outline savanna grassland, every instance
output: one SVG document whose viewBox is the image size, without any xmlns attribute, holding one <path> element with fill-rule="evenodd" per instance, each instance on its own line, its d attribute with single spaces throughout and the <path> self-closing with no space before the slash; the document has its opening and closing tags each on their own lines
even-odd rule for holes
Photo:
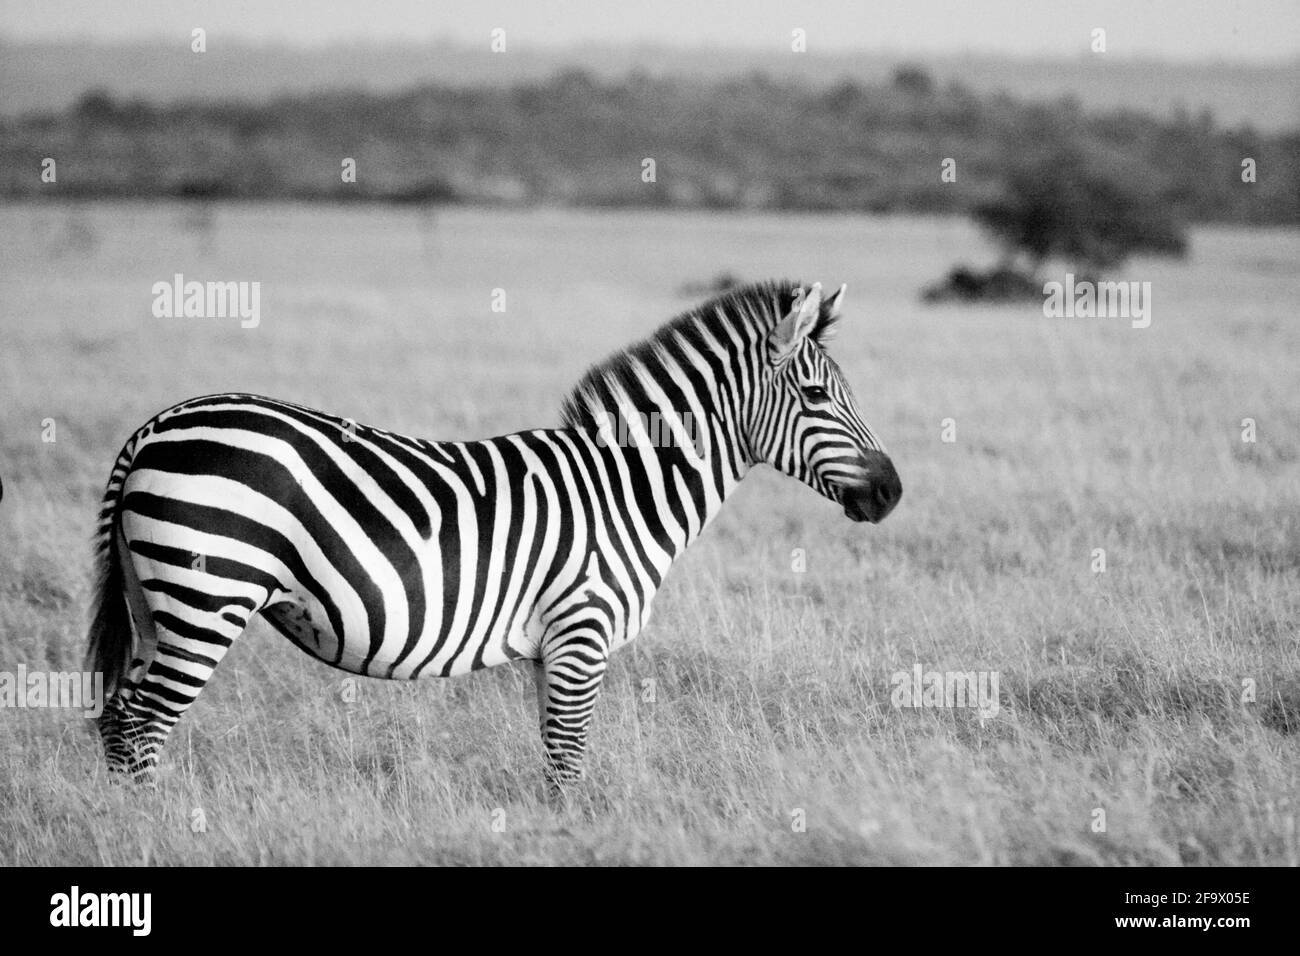
<svg viewBox="0 0 1300 956">
<path fill-rule="evenodd" d="M 354 703 L 343 700 L 344 675 L 306 657 L 260 621 L 240 640 L 170 740 L 157 793 L 109 785 L 93 725 L 71 710 L 0 710 L 0 864 L 666 863 L 1033 864 L 1300 864 L 1300 324 L 1297 232 L 1196 229 L 1187 261 L 1133 261 L 1115 277 L 1152 282 L 1152 325 L 1135 330 L 1126 319 L 1046 319 L 1038 305 L 922 307 L 916 293 L 956 261 L 993 258 L 969 226 L 952 221 L 833 216 L 448 211 L 236 205 L 43 204 L 0 209 L 0 670 L 80 668 L 90 584 L 89 539 L 103 484 L 122 441 L 151 414 L 187 396 L 234 389 L 264 392 L 428 438 L 480 437 L 555 422 L 564 391 L 588 365 L 698 300 L 678 289 L 719 272 L 850 284 L 845 317 L 835 349 L 869 422 L 891 450 L 906 489 L 898 511 L 880 526 L 855 525 L 808 488 L 758 470 L 667 580 L 646 633 L 614 658 L 592 729 L 588 779 L 562 807 L 544 799 L 531 670 L 523 667 L 410 685 L 360 679 Z M 179 272 L 190 279 L 261 281 L 261 326 L 242 330 L 237 319 L 154 319 L 150 286 Z M 998 672 L 1001 711 L 986 721 L 970 710 L 893 708 L 891 674 L 924 669 Z M 507 311 L 491 312 L 493 289 L 505 289 Z"/>
</svg>

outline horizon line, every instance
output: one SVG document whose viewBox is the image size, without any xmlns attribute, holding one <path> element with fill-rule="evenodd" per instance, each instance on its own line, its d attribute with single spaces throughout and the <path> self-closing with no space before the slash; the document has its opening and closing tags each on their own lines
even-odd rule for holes
<svg viewBox="0 0 1300 956">
<path fill-rule="evenodd" d="M 1028 63 L 1090 60 L 1098 56 L 1082 48 L 1074 52 L 1031 52 L 986 46 L 957 49 L 907 49 L 894 46 L 839 46 L 827 49 L 810 49 L 799 56 L 821 60 L 867 55 L 904 59 L 937 60 L 987 59 Z M 739 42 L 724 44 L 703 40 L 691 43 L 669 44 L 659 40 L 606 41 L 593 38 L 566 42 L 540 40 L 500 55 L 560 54 L 596 50 L 632 50 L 689 54 L 760 54 L 781 50 L 782 46 Z M 486 48 L 455 37 L 432 37 L 417 39 L 380 39 L 368 37 L 351 40 L 295 41 L 280 37 L 260 39 L 239 34 L 226 47 L 244 49 L 271 48 L 305 54 L 345 50 L 417 50 L 430 47 L 451 48 L 463 53 L 492 52 Z M 1106 59 L 1130 63 L 1155 63 L 1180 66 L 1213 65 L 1274 68 L 1300 65 L 1300 49 L 1287 53 L 1247 57 L 1225 55 L 1181 54 L 1145 49 L 1106 52 Z M 63 38 L 14 38 L 0 31 L 0 46 L 12 48 L 70 48 L 127 49 L 144 46 L 166 46 L 175 43 L 179 52 L 185 51 L 182 41 L 162 33 L 128 39 L 109 39 L 71 35 Z"/>
</svg>

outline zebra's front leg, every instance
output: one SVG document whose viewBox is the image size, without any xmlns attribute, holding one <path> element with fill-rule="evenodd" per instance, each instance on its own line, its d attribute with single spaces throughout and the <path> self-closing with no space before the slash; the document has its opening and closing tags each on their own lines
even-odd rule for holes
<svg viewBox="0 0 1300 956">
<path fill-rule="evenodd" d="M 607 665 L 609 642 L 603 627 L 589 619 L 568 626 L 544 643 L 542 658 L 536 669 L 540 727 L 546 762 L 546 779 L 553 794 L 562 793 L 564 785 L 581 780 L 584 774 L 584 760 L 587 735 L 596 699 Z"/>
</svg>

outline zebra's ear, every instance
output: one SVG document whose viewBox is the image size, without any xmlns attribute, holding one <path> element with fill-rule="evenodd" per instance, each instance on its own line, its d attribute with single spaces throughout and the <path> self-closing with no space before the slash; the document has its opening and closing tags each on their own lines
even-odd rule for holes
<svg viewBox="0 0 1300 956">
<path fill-rule="evenodd" d="M 781 320 L 769 335 L 769 361 L 774 365 L 779 365 L 792 356 L 817 325 L 822 301 L 821 284 L 816 282 L 810 290 L 796 289 L 791 311 Z"/>
<path fill-rule="evenodd" d="M 847 288 L 846 284 L 842 284 L 828 299 L 823 301 L 819 319 L 812 333 L 812 338 L 819 347 L 826 349 L 836 332 L 840 318 L 845 293 Z"/>
<path fill-rule="evenodd" d="M 847 288 L 847 284 L 841 284 L 837 291 L 826 300 L 829 307 L 829 319 L 834 320 L 840 317 L 842 306 Z"/>
</svg>

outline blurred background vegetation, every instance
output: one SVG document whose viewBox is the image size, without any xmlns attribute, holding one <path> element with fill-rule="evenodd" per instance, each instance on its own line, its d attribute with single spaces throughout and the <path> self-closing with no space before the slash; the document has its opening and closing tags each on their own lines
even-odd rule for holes
<svg viewBox="0 0 1300 956">
<path fill-rule="evenodd" d="M 1007 197 L 1029 204 L 1039 192 L 1134 213 L 1175 244 L 1174 222 L 1300 223 L 1300 130 L 1218 125 L 1209 110 L 1177 110 L 1160 115 L 1118 108 L 1085 109 L 1076 95 L 1031 101 L 936 79 L 922 66 L 903 64 L 878 81 L 851 79 L 820 85 L 754 72 L 732 77 L 666 76 L 636 70 L 615 78 L 572 67 L 507 85 L 424 85 L 392 92 L 297 92 L 262 100 L 149 100 L 93 88 L 67 107 L 0 118 L 0 194 L 12 197 L 166 197 L 789 210 L 978 214 L 983 223 L 1006 238 Z M 40 182 L 40 162 L 47 155 L 58 160 L 58 186 Z M 1243 184 L 1241 162 L 1246 156 L 1256 161 L 1259 181 Z M 1091 240 L 1081 255 L 1105 263 L 1104 240 Z M 356 184 L 340 180 L 343 157 L 357 160 Z M 941 161 L 956 159 L 956 183 L 940 181 Z M 656 182 L 642 182 L 642 159 L 656 160 Z"/>
</svg>

